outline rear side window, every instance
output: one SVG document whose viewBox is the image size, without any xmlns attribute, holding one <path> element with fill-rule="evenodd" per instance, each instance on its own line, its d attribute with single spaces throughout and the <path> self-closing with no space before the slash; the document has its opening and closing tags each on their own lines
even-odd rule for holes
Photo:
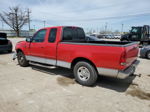
<svg viewBox="0 0 150 112">
<path fill-rule="evenodd" d="M 61 40 L 66 41 L 78 41 L 85 40 L 85 34 L 83 30 L 84 29 L 79 28 L 69 27 L 65 27 L 63 30 L 63 39 Z"/>
<path fill-rule="evenodd" d="M 57 33 L 57 28 L 53 28 L 50 30 L 49 39 L 48 37 L 48 42 L 52 43 L 55 42 Z"/>
<path fill-rule="evenodd" d="M 83 30 L 84 29 L 78 28 L 77 29 L 78 39 L 81 40 L 85 40 L 85 34 Z"/>
<path fill-rule="evenodd" d="M 64 28 L 63 33 L 63 40 L 68 41 L 68 40 L 72 40 L 73 38 L 73 33 L 72 28 L 67 27 L 69 28 Z"/>
</svg>

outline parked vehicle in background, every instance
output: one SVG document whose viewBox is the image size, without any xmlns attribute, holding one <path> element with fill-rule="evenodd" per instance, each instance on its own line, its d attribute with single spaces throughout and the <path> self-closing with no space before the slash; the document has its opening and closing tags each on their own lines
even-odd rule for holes
<svg viewBox="0 0 150 112">
<path fill-rule="evenodd" d="M 142 47 L 140 51 L 140 55 L 142 58 L 146 58 L 150 59 L 150 44 L 149 46 L 144 46 L 143 49 Z"/>
<path fill-rule="evenodd" d="M 117 34 L 119 35 L 113 35 L 114 37 L 114 39 L 121 39 L 121 35 Z"/>
<path fill-rule="evenodd" d="M 122 36 L 120 40 L 123 41 L 139 41 L 141 45 L 142 44 L 150 44 L 150 26 L 148 25 L 143 25 L 145 26 L 132 27 L 131 31 L 130 32 L 130 33 L 123 35 Z"/>
<path fill-rule="evenodd" d="M 5 51 L 10 52 L 8 53 L 12 52 L 12 45 L 11 41 L 7 39 L 7 34 L 5 33 L 0 33 L 0 52 Z"/>
<path fill-rule="evenodd" d="M 89 36 L 91 36 L 96 37 L 100 39 L 104 38 L 104 36 L 96 33 L 94 33 Z"/>
<path fill-rule="evenodd" d="M 103 41 L 98 38 L 94 36 L 86 36 L 86 41 Z"/>
<path fill-rule="evenodd" d="M 41 29 L 35 33 L 35 34 L 32 38 L 28 38 L 24 41 L 17 43 L 16 48 L 17 57 L 19 65 L 23 67 L 28 66 L 29 62 L 42 64 L 47 65 L 51 65 L 72 69 L 74 73 L 74 76 L 77 82 L 83 85 L 88 86 L 94 85 L 97 79 L 98 75 L 102 75 L 110 77 L 118 78 L 123 79 L 134 73 L 136 67 L 138 63 L 137 59 L 139 48 L 138 49 L 138 44 L 136 42 L 132 42 L 98 41 L 87 41 L 86 38 L 85 34 L 83 29 L 79 27 L 69 26 L 60 26 L 58 27 L 50 27 Z M 14 59 L 16 58 L 14 54 Z"/>
<path fill-rule="evenodd" d="M 105 37 L 107 39 L 113 39 L 114 38 L 113 35 L 109 34 L 106 34 Z"/>
</svg>

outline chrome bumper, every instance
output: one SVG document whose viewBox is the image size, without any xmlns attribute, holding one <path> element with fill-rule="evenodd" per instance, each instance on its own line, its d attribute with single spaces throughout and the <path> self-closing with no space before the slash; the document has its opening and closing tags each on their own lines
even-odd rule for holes
<svg viewBox="0 0 150 112">
<path fill-rule="evenodd" d="M 17 52 L 13 53 L 12 58 L 12 60 L 15 60 L 17 57 L 17 53 L 15 53 Z"/>
<path fill-rule="evenodd" d="M 126 78 L 130 75 L 132 75 L 135 71 L 136 68 L 140 61 L 138 60 L 136 60 L 131 66 L 124 70 L 123 71 L 119 71 L 117 77 L 117 78 L 121 79 L 125 79 Z"/>
<path fill-rule="evenodd" d="M 124 79 L 128 77 L 130 75 L 134 73 L 136 68 L 139 63 L 139 62 L 137 59 L 133 64 L 126 69 L 122 71 L 115 69 L 101 68 L 97 67 L 98 74 L 101 75 L 109 77 L 119 78 L 120 79 Z"/>
</svg>

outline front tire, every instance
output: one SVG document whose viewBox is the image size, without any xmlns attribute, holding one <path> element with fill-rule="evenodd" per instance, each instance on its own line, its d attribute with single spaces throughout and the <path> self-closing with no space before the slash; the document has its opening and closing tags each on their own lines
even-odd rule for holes
<svg viewBox="0 0 150 112">
<path fill-rule="evenodd" d="M 150 51 L 148 51 L 146 56 L 149 60 L 150 58 Z"/>
<path fill-rule="evenodd" d="M 27 61 L 23 52 L 19 51 L 17 54 L 17 57 L 19 65 L 23 67 L 27 67 L 29 64 L 29 62 Z"/>
<path fill-rule="evenodd" d="M 92 86 L 96 83 L 97 77 L 98 77 L 97 72 L 93 66 L 89 63 L 84 61 L 80 61 L 82 62 L 78 62 L 74 67 L 74 70 L 73 68 L 75 78 L 78 83 L 85 86 Z"/>
</svg>

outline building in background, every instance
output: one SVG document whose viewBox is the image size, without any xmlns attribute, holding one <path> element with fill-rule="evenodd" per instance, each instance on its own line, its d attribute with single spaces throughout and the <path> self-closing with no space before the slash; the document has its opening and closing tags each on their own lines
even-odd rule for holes
<svg viewBox="0 0 150 112">
<path fill-rule="evenodd" d="M 21 30 L 20 33 L 20 37 L 32 37 L 36 31 L 31 29 L 30 31 L 26 30 Z M 7 36 L 10 37 L 16 37 L 17 35 L 15 31 L 13 30 L 0 30 L 0 32 L 7 33 Z"/>
</svg>

